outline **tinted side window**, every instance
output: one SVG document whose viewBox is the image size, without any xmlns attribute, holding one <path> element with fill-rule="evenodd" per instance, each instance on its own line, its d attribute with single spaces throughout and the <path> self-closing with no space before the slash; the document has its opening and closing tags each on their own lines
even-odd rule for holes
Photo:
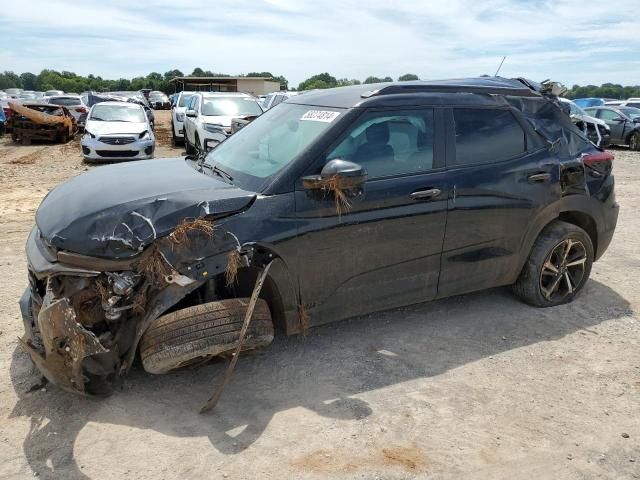
<svg viewBox="0 0 640 480">
<path fill-rule="evenodd" d="M 617 112 L 610 110 L 606 110 L 604 109 L 600 111 L 600 116 L 598 117 L 604 120 L 613 120 L 617 119 L 622 118 Z"/>
<path fill-rule="evenodd" d="M 515 157 L 525 152 L 525 135 L 524 131 L 511 112 L 503 110 L 479 109 L 453 109 L 455 125 L 456 141 L 456 157 L 455 164 L 461 165 L 491 163 Z"/>
<path fill-rule="evenodd" d="M 337 147 L 332 150 L 327 157 L 327 161 L 338 158 L 352 161 L 361 165 L 367 170 L 369 178 L 373 178 L 428 171 L 433 168 L 434 123 L 434 109 L 369 112 L 362 115 Z"/>
</svg>

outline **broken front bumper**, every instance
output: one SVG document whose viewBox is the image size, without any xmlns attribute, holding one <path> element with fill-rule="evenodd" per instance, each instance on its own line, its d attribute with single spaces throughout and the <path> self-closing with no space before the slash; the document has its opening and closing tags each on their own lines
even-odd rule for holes
<svg viewBox="0 0 640 480">
<path fill-rule="evenodd" d="M 26 245 L 29 275 L 29 286 L 19 300 L 25 331 L 20 343 L 40 371 L 48 380 L 66 390 L 87 395 L 102 395 L 110 393 L 116 380 L 127 373 L 133 361 L 139 341 L 151 322 L 215 275 L 222 275 L 227 265 L 229 251 L 237 246 L 237 239 L 231 235 L 220 234 L 213 238 L 194 230 L 177 237 L 173 235 L 160 239 L 135 257 L 122 260 L 114 260 L 89 257 L 52 249 L 41 237 L 38 228 L 33 228 Z M 202 252 L 206 245 L 215 246 L 216 254 L 203 259 Z"/>
</svg>

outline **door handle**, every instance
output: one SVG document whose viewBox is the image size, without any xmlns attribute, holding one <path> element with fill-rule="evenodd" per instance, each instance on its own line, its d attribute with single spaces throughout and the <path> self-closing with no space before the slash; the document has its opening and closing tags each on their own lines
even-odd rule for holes
<svg viewBox="0 0 640 480">
<path fill-rule="evenodd" d="M 441 190 L 436 188 L 430 188 L 432 189 L 419 190 L 411 193 L 409 196 L 412 200 L 429 200 L 434 198 L 441 194 Z"/>
<path fill-rule="evenodd" d="M 545 183 L 551 181 L 552 176 L 551 173 L 536 173 L 538 174 L 533 174 L 529 176 L 528 177 L 528 181 L 531 183 Z"/>
</svg>

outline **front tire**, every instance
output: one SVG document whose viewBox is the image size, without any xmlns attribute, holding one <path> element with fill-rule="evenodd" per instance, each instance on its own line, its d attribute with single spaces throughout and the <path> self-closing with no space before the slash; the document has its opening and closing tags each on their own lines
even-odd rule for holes
<svg viewBox="0 0 640 480">
<path fill-rule="evenodd" d="M 588 234 L 581 228 L 569 223 L 556 220 L 545 227 L 537 239 L 518 279 L 513 286 L 514 293 L 523 301 L 533 306 L 540 307 L 546 307 L 569 303 L 578 295 L 589 277 L 594 257 L 593 244 Z"/>
<path fill-rule="evenodd" d="M 186 132 L 185 130 L 184 137 L 184 142 L 185 148 L 187 155 L 192 155 L 196 153 L 196 149 L 192 146 L 188 139 Z"/>
<path fill-rule="evenodd" d="M 631 135 L 629 142 L 629 146 L 631 150 L 636 151 L 640 151 L 640 132 L 635 132 L 635 133 Z"/>
<path fill-rule="evenodd" d="M 211 302 L 175 311 L 160 317 L 153 322 L 142 337 L 140 345 L 140 353 L 144 369 L 150 373 L 161 374 L 201 360 L 235 350 L 250 298 L 235 298 Z M 274 331 L 268 304 L 264 299 L 258 299 L 243 345 L 243 350 L 267 346 L 271 343 L 274 337 Z"/>
</svg>

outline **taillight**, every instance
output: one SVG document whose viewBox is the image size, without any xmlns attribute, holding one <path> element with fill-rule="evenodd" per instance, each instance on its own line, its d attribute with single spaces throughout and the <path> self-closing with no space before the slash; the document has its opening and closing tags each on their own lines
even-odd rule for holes
<svg viewBox="0 0 640 480">
<path fill-rule="evenodd" d="M 586 166 L 592 167 L 598 164 L 604 164 L 609 163 L 613 161 L 615 157 L 612 153 L 608 151 L 598 152 L 586 154 L 583 154 L 582 158 L 583 162 Z"/>
<path fill-rule="evenodd" d="M 81 113 L 86 113 L 87 111 L 88 110 L 84 107 L 78 107 L 74 110 L 76 110 L 76 112 Z"/>
</svg>

